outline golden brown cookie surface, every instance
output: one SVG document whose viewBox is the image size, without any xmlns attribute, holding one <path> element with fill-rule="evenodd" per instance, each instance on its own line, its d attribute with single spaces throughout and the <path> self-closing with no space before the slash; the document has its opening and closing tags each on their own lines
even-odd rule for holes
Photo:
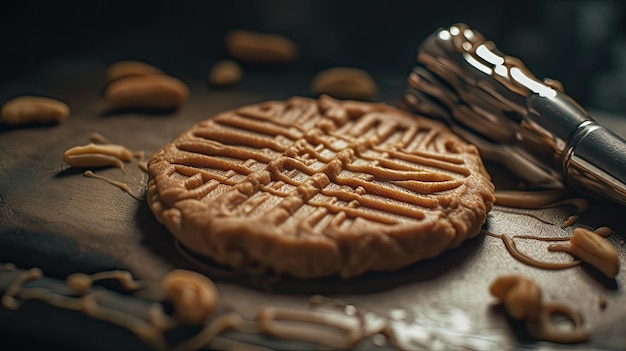
<svg viewBox="0 0 626 351">
<path fill-rule="evenodd" d="M 154 214 L 186 248 L 224 264 L 243 269 L 254 267 L 298 277 L 309 278 L 338 274 L 344 277 L 356 276 L 367 271 L 394 270 L 437 255 L 478 234 L 494 201 L 493 186 L 475 147 L 464 142 L 441 124 L 410 115 L 386 105 L 336 100 L 323 95 L 319 100 L 296 97 L 284 102 L 273 101 L 244 107 L 223 113 L 199 123 L 157 152 L 149 162 L 148 202 Z"/>
</svg>

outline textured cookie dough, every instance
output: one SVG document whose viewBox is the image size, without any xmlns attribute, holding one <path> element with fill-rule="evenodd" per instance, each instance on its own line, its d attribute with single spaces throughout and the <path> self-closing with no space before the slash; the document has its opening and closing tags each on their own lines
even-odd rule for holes
<svg viewBox="0 0 626 351">
<path fill-rule="evenodd" d="M 495 200 L 494 189 L 476 148 L 463 141 L 441 124 L 411 115 L 383 104 L 336 100 L 323 95 L 319 100 L 295 97 L 287 101 L 272 101 L 228 111 L 199 123 L 159 150 L 150 160 L 147 200 L 154 214 L 187 249 L 238 269 L 253 268 L 305 278 L 335 275 L 350 277 L 370 271 L 394 270 L 437 255 L 478 234 Z"/>
</svg>

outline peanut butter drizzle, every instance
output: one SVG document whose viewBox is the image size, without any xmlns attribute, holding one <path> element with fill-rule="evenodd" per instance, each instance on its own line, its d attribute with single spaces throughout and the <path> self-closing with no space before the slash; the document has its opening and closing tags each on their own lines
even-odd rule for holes
<svg viewBox="0 0 626 351">
<path fill-rule="evenodd" d="M 380 333 L 386 336 L 399 347 L 395 335 L 385 322 L 381 327 L 366 331 L 362 320 L 357 320 L 355 324 L 353 319 L 340 319 L 329 314 L 315 311 L 261 306 L 258 311 L 256 320 L 251 321 L 245 320 L 238 314 L 231 312 L 221 315 L 205 327 L 200 333 L 177 346 L 171 351 L 191 351 L 212 345 L 212 341 L 223 332 L 229 330 L 234 330 L 246 333 L 264 333 L 279 338 L 309 342 L 334 349 L 348 349 L 370 336 Z"/>
<path fill-rule="evenodd" d="M 91 275 L 80 273 L 73 274 L 67 277 L 67 284 L 74 290 L 81 292 L 88 290 L 94 282 L 111 279 L 116 280 L 121 284 L 124 289 L 131 291 L 141 289 L 144 285 L 136 280 L 135 281 L 129 271 L 116 270 L 110 271 L 99 272 Z"/>
<path fill-rule="evenodd" d="M 545 209 L 558 207 L 571 206 L 575 208 L 575 214 L 579 214 L 587 210 L 589 206 L 589 202 L 585 199 L 579 198 L 562 199 L 566 194 L 565 190 L 557 189 L 556 190 L 534 191 L 496 191 L 496 204 L 500 206 L 530 209 Z"/>
<path fill-rule="evenodd" d="M 544 237 L 532 235 L 514 235 L 513 238 L 525 239 L 529 239 L 541 241 L 567 241 L 571 239 L 568 237 Z"/>
<path fill-rule="evenodd" d="M 561 228 L 566 228 L 572 225 L 578 221 L 579 217 L 578 215 L 570 215 L 567 220 L 562 224 Z"/>
<path fill-rule="evenodd" d="M 496 198 L 496 205 L 507 207 L 531 209 L 539 209 L 556 203 L 563 199 L 566 194 L 565 190 L 561 189 L 554 189 L 556 190 L 533 191 L 517 191 L 513 190 L 497 191 L 495 192 Z"/>
<path fill-rule="evenodd" d="M 334 349 L 349 349 L 353 347 L 356 341 L 360 340 L 363 335 L 361 328 L 355 328 L 344 321 L 336 319 L 324 313 L 317 313 L 309 311 L 300 311 L 292 309 L 286 309 L 271 307 L 263 307 L 258 314 L 259 326 L 264 333 L 280 338 L 295 338 L 305 341 L 319 344 Z M 281 326 L 280 320 L 289 322 L 293 321 L 300 322 L 304 322 L 332 328 L 331 330 L 306 327 L 298 324 L 282 323 Z M 346 334 L 339 334 L 335 333 L 337 330 Z"/>
<path fill-rule="evenodd" d="M 137 161 L 137 166 L 146 173 L 148 173 L 148 167 L 146 162 L 145 161 L 145 153 L 142 149 L 138 151 L 134 151 L 133 153 L 133 157 L 138 160 Z"/>
<path fill-rule="evenodd" d="M 501 212 L 508 213 L 525 216 L 528 217 L 535 219 L 543 223 L 550 225 L 554 225 L 555 224 L 551 222 L 542 218 L 541 217 L 531 213 L 523 212 L 514 209 L 506 208 L 497 208 L 497 211 Z"/>
<path fill-rule="evenodd" d="M 24 272 L 11 285 L 1 300 L 6 308 L 19 308 L 19 302 L 30 300 L 39 300 L 60 308 L 79 311 L 88 316 L 123 327 L 134 333 L 144 342 L 158 350 L 191 351 L 207 347 L 217 347 L 225 345 L 256 351 L 266 351 L 266 348 L 242 342 L 234 343 L 218 338 L 224 331 L 233 330 L 245 333 L 264 333 L 275 337 L 310 342 L 334 349 L 347 349 L 353 347 L 365 339 L 374 335 L 384 336 L 395 348 L 402 349 L 394 330 L 387 321 L 373 328 L 368 328 L 363 315 L 357 308 L 338 299 L 331 299 L 318 295 L 311 297 L 311 303 L 316 306 L 324 305 L 341 308 L 350 319 L 335 318 L 327 312 L 322 312 L 265 306 L 259 307 L 256 320 L 245 320 L 239 314 L 232 312 L 223 313 L 205 325 L 199 333 L 174 347 L 168 347 L 164 333 L 180 325 L 178 320 L 172 318 L 164 313 L 161 305 L 157 302 L 150 305 L 147 320 L 137 318 L 128 314 L 99 305 L 97 294 L 86 291 L 78 297 L 70 297 L 56 294 L 44 288 L 22 288 L 25 282 L 42 277 L 40 270 L 35 268 Z M 582 321 L 577 313 L 566 306 L 546 302 L 542 307 L 539 315 L 528 320 L 527 327 L 530 333 L 537 339 L 563 343 L 572 343 L 586 341 L 589 337 L 588 333 L 581 328 Z M 123 285 L 133 288 L 138 286 L 128 282 L 129 278 L 134 283 L 128 272 L 119 271 L 97 273 L 88 277 L 94 280 L 111 278 L 120 280 Z M 551 318 L 555 313 L 564 314 L 573 324 L 573 332 L 565 332 L 555 326 Z M 11 270 L 13 266 L 4 264 L 2 270 Z"/>
<path fill-rule="evenodd" d="M 145 201 L 143 197 L 132 192 L 131 188 L 126 183 L 114 180 L 111 179 L 100 175 L 95 174 L 92 170 L 88 170 L 83 173 L 85 175 L 84 176 L 102 180 L 123 190 L 133 197 L 138 200 Z"/>
<path fill-rule="evenodd" d="M 14 281 L 11 284 L 6 290 L 1 300 L 2 304 L 5 308 L 12 309 L 16 309 L 20 307 L 21 303 L 15 298 L 17 294 L 19 294 L 22 285 L 29 281 L 34 280 L 41 279 L 43 276 L 43 272 L 38 268 L 31 268 L 18 276 L 18 278 Z M 15 268 L 13 265 L 13 270 Z"/>
<path fill-rule="evenodd" d="M 523 253 L 518 250 L 515 243 L 512 238 L 504 234 L 496 234 L 483 230 L 483 233 L 490 236 L 498 238 L 502 240 L 505 246 L 511 255 L 519 261 L 525 264 L 535 267 L 545 269 L 551 269 L 553 270 L 570 268 L 578 265 L 582 262 L 579 260 L 563 263 L 543 262 L 530 257 Z"/>
<path fill-rule="evenodd" d="M 45 288 L 33 287 L 27 288 L 23 286 L 28 281 L 40 279 L 44 276 L 39 268 L 32 268 L 20 274 L 9 286 L 2 297 L 2 305 L 9 309 L 18 309 L 24 301 L 35 300 L 44 302 L 52 306 L 64 309 L 79 311 L 90 317 L 117 325 L 127 329 L 136 335 L 147 344 L 159 350 L 166 350 L 166 342 L 163 334 L 164 330 L 174 327 L 177 323 L 169 317 L 165 315 L 160 304 L 154 302 L 150 307 L 150 317 L 147 321 L 121 311 L 115 310 L 99 304 L 100 292 L 92 292 L 89 287 L 81 291 L 78 297 L 61 295 Z M 119 271 L 101 272 L 90 276 L 85 274 L 80 277 L 89 277 L 90 281 L 104 279 L 118 279 L 123 286 L 137 287 L 129 272 Z M 68 277 L 70 281 L 73 279 Z"/>
<path fill-rule="evenodd" d="M 582 213 L 588 209 L 590 203 L 586 200 L 581 198 L 562 199 L 567 194 L 564 189 L 552 189 L 554 190 L 534 191 L 516 191 L 512 190 L 500 191 L 496 191 L 496 205 L 513 208 L 534 209 L 544 209 L 568 206 L 574 207 L 575 212 L 567 218 L 561 226 L 561 228 L 566 228 L 577 222 L 579 218 L 578 214 Z M 502 212 L 513 213 L 528 216 L 536 219 L 544 223 L 553 225 L 555 224 L 545 220 L 538 216 L 510 209 L 497 208 Z"/>
</svg>

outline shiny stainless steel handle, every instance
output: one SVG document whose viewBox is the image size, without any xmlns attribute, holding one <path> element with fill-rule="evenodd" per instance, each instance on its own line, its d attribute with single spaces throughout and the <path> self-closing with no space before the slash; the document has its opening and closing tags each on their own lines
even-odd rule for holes
<svg viewBox="0 0 626 351">
<path fill-rule="evenodd" d="M 562 158 L 562 165 L 565 172 L 564 177 L 568 183 L 586 191 L 601 195 L 622 204 L 626 204 L 626 142 L 621 138 L 609 130 L 593 122 L 589 121 L 580 125 L 573 134 L 569 145 Z"/>
<path fill-rule="evenodd" d="M 486 40 L 480 33 L 464 24 L 457 24 L 436 32 L 424 41 L 418 50 L 418 65 L 409 76 L 404 103 L 413 111 L 444 120 L 459 134 L 477 145 L 484 156 L 499 156 L 500 160 L 531 183 L 543 187 L 554 187 L 567 184 L 585 192 L 626 204 L 626 141 L 601 126 L 577 103 L 563 92 L 562 86 L 552 81 L 543 81 L 535 77 L 519 59 L 502 54 L 492 42 Z"/>
</svg>

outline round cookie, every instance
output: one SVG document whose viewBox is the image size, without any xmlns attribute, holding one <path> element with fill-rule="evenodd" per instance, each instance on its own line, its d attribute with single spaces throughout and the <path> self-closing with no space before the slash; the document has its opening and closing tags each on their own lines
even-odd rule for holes
<svg viewBox="0 0 626 351">
<path fill-rule="evenodd" d="M 352 277 L 368 271 L 394 270 L 437 255 L 478 234 L 495 199 L 493 185 L 476 148 L 460 139 L 440 123 L 412 115 L 384 104 L 337 100 L 323 95 L 317 100 L 295 97 L 285 101 L 270 101 L 225 112 L 197 124 L 161 149 L 150 159 L 147 199 L 152 212 L 187 249 L 237 269 L 253 268 L 303 278 L 312 278 L 338 274 L 343 277 Z"/>
</svg>

